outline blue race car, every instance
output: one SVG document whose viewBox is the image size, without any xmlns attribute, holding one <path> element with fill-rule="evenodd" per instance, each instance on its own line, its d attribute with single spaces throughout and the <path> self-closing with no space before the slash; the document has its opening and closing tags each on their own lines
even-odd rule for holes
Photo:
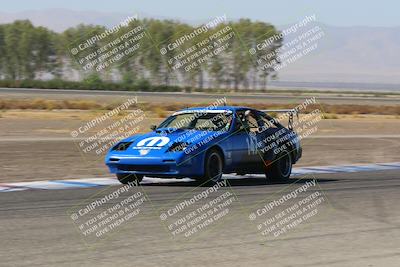
<svg viewBox="0 0 400 267">
<path fill-rule="evenodd" d="M 120 182 L 124 184 L 135 181 L 141 181 L 144 176 L 166 178 L 179 178 L 188 177 L 200 180 L 216 182 L 221 179 L 223 173 L 235 173 L 239 175 L 252 174 L 265 174 L 268 179 L 275 181 L 284 181 L 290 178 L 292 167 L 300 158 L 302 154 L 302 149 L 297 135 L 292 128 L 294 110 L 282 110 L 288 114 L 289 124 L 288 129 L 264 111 L 244 107 L 226 106 L 204 107 L 190 108 L 175 112 L 158 126 L 151 126 L 152 131 L 148 133 L 135 135 L 121 141 L 111 148 L 105 158 L 105 162 L 111 173 L 115 173 Z"/>
</svg>

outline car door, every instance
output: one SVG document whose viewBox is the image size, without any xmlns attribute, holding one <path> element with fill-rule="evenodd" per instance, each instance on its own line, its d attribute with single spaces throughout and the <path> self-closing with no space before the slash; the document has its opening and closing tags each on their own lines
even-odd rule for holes
<svg viewBox="0 0 400 267">
<path fill-rule="evenodd" d="M 283 126 L 278 122 L 268 115 L 264 114 L 265 115 L 260 115 L 259 123 L 260 127 L 260 140 L 258 148 L 260 152 L 265 160 L 272 160 L 275 158 L 274 151 L 278 144 L 277 140 L 283 135 L 278 133 L 282 132 Z"/>
<path fill-rule="evenodd" d="M 258 134 L 258 126 L 257 115 L 252 112 L 246 116 L 245 114 L 246 110 L 241 110 L 236 112 L 235 125 L 234 130 L 230 139 L 232 146 L 232 161 L 234 165 L 239 168 L 247 168 L 262 160 L 261 159 L 257 149 L 257 142 L 260 137 Z"/>
</svg>

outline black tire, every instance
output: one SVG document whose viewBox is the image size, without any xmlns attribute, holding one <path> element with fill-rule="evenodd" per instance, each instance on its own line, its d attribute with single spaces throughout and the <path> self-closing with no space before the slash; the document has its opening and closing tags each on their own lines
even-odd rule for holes
<svg viewBox="0 0 400 267">
<path fill-rule="evenodd" d="M 203 181 L 207 181 L 215 183 L 216 182 L 220 181 L 222 178 L 223 171 L 224 165 L 223 158 L 221 154 L 218 150 L 214 149 L 208 151 L 205 158 L 204 169 L 204 176 L 202 179 Z"/>
<path fill-rule="evenodd" d="M 136 181 L 138 182 L 141 182 L 143 178 L 143 175 L 133 174 L 116 174 L 117 177 L 119 181 L 123 184 L 128 184 L 130 181 L 131 183 Z"/>
<path fill-rule="evenodd" d="M 288 181 L 291 174 L 292 168 L 292 159 L 291 155 L 288 151 L 284 150 L 277 156 L 274 162 L 273 162 L 268 166 L 267 167 L 265 171 L 266 178 L 273 182 L 286 182 Z"/>
</svg>

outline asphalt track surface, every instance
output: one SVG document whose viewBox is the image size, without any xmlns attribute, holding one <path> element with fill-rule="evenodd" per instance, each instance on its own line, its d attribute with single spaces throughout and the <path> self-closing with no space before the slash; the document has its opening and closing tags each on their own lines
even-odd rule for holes
<svg viewBox="0 0 400 267">
<path fill-rule="evenodd" d="M 0 93 L 5 97 L 8 95 L 26 95 L 32 97 L 55 97 L 60 96 L 64 97 L 68 96 L 75 97 L 86 96 L 90 97 L 101 96 L 138 96 L 143 99 L 152 98 L 157 98 L 173 102 L 178 100 L 182 101 L 186 100 L 190 102 L 195 101 L 201 101 L 214 100 L 218 95 L 214 94 L 200 93 L 166 92 L 145 92 L 115 91 L 93 90 L 52 89 L 17 88 L 0 88 Z M 318 95 L 317 97 L 319 102 L 331 104 L 339 103 L 344 104 L 354 104 L 356 100 L 358 104 L 379 105 L 398 105 L 400 98 L 398 97 L 374 97 L 352 96 L 340 96 Z M 310 96 L 303 96 L 289 95 L 284 93 L 280 94 L 262 93 L 264 94 L 246 94 L 242 95 L 238 94 L 231 94 L 227 97 L 232 101 L 246 101 L 250 102 L 257 101 L 282 102 L 287 103 L 289 98 L 291 102 L 298 103 L 308 98 Z"/>
<path fill-rule="evenodd" d="M 122 225 L 113 233 L 105 238 L 84 239 L 70 217 L 70 211 L 95 194 L 100 195 L 104 194 L 104 188 L 53 190 L 36 190 L 0 193 L 0 266 L 400 266 L 400 210 L 398 206 L 400 201 L 400 170 L 388 170 L 371 172 L 316 174 L 302 178 L 292 178 L 289 184 L 266 184 L 265 180 L 252 178 L 229 180 L 230 187 L 220 188 L 221 192 L 230 190 L 234 192 L 238 200 L 230 206 L 231 212 L 214 226 L 205 230 L 190 238 L 174 238 L 161 222 L 159 211 L 184 194 L 202 192 L 208 185 L 201 186 L 196 182 L 174 182 L 159 184 L 146 184 L 132 190 L 142 190 L 150 201 L 146 202 L 138 216 Z M 322 192 L 325 200 L 314 217 L 298 225 L 289 231 L 275 238 L 262 236 L 249 218 L 249 214 L 269 197 L 292 192 L 293 189 L 310 183 L 314 178 L 319 186 L 308 190 Z M 119 190 L 120 186 L 105 187 L 108 191 Z M 109 208 L 117 202 L 110 201 Z"/>
</svg>

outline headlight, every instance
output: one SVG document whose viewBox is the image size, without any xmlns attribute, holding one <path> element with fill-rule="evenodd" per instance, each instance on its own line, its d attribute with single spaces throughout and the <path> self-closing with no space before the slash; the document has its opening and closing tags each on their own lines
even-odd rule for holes
<svg viewBox="0 0 400 267">
<path fill-rule="evenodd" d="M 112 148 L 113 151 L 124 151 L 128 149 L 128 147 L 134 142 L 121 142 L 119 143 Z"/>
<path fill-rule="evenodd" d="M 176 142 L 171 145 L 171 146 L 168 150 L 168 152 L 176 152 L 185 150 L 189 145 L 189 143 L 185 142 Z"/>
</svg>

